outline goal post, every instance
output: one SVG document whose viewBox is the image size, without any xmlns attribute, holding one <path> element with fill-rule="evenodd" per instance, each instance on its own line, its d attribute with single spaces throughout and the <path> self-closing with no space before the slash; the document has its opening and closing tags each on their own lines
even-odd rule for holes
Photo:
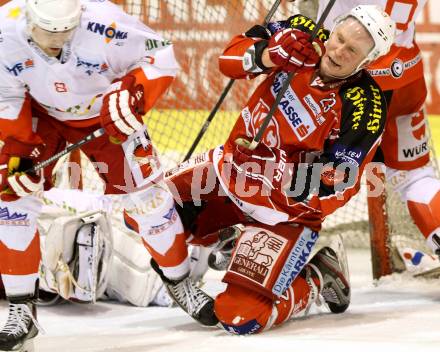
<svg viewBox="0 0 440 352">
<path fill-rule="evenodd" d="M 371 189 L 372 186 L 367 177 L 367 198 L 369 221 L 369 227 L 372 269 L 373 278 L 378 279 L 383 276 L 390 275 L 393 271 L 390 252 L 391 250 L 391 246 L 389 234 L 389 225 L 388 211 L 386 205 L 386 192 L 385 190 L 378 195 L 373 195 Z M 385 183 L 385 175 L 383 170 L 378 170 L 375 176 L 383 183 Z"/>
</svg>

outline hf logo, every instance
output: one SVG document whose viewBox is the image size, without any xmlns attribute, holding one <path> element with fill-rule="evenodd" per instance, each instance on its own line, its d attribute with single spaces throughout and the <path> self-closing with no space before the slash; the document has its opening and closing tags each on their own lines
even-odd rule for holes
<svg viewBox="0 0 440 352">
<path fill-rule="evenodd" d="M 65 83 L 61 82 L 55 82 L 54 84 L 56 92 L 61 93 L 66 93 L 67 91 L 67 87 Z"/>
</svg>

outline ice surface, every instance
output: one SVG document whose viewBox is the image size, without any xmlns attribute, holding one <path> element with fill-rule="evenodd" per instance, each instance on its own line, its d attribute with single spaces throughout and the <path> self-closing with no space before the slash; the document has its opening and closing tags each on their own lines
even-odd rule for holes
<svg viewBox="0 0 440 352">
<path fill-rule="evenodd" d="M 170 352 L 199 351 L 214 352 L 299 351 L 303 352 L 328 351 L 372 352 L 417 351 L 440 351 L 440 280 L 417 280 L 405 275 L 394 275 L 384 279 L 376 286 L 372 283 L 369 253 L 365 250 L 350 250 L 348 254 L 353 290 L 351 305 L 346 313 L 339 315 L 324 312 L 290 322 L 282 326 L 255 336 L 231 336 L 216 328 L 203 328 L 177 308 L 141 308 L 113 303 L 99 303 L 94 306 L 67 304 L 39 309 L 39 321 L 46 331 L 46 335 L 40 335 L 36 340 L 36 351 L 46 352 L 93 351 L 153 352 L 157 351 Z M 218 273 L 208 272 L 206 290 L 212 294 L 222 290 Z M 0 325 L 5 321 L 7 314 L 6 301 L 0 303 Z"/>
</svg>

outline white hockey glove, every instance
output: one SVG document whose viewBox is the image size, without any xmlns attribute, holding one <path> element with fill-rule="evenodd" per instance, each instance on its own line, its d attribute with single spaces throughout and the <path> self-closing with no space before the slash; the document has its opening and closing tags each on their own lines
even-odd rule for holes
<svg viewBox="0 0 440 352">
<path fill-rule="evenodd" d="M 100 115 L 102 126 L 110 137 L 111 141 L 117 143 L 125 141 L 129 136 L 143 127 L 143 122 L 142 118 L 145 113 L 144 108 L 144 90 L 141 84 L 136 84 L 134 75 L 127 75 L 122 78 L 111 85 L 110 92 L 105 95 L 103 99 L 103 104 Z"/>
</svg>

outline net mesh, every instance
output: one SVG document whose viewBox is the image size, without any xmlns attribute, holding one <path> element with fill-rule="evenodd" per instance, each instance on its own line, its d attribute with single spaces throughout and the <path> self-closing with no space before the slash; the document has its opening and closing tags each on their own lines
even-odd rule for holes
<svg viewBox="0 0 440 352">
<path fill-rule="evenodd" d="M 170 89 L 161 99 L 154 110 L 148 113 L 146 121 L 151 138 L 158 151 L 164 168 L 172 167 L 182 160 L 192 144 L 204 122 L 220 96 L 229 79 L 218 73 L 217 59 L 228 41 L 236 34 L 262 21 L 275 1 L 227 0 L 229 1 L 185 0 L 127 0 L 116 2 L 128 12 L 150 26 L 164 37 L 174 42 L 177 59 L 181 66 L 181 71 Z M 322 237 L 331 234 L 342 234 L 348 247 L 369 248 L 369 220 L 366 197 L 366 189 L 365 184 L 359 193 L 345 206 L 337 211 L 325 221 Z M 236 82 L 194 153 L 202 152 L 223 143 L 226 139 L 247 98 L 258 82 L 242 81 Z M 387 206 L 392 245 L 419 247 L 425 249 L 422 237 L 413 223 L 405 206 L 396 195 L 387 187 Z M 90 164 L 83 157 L 84 188 L 102 192 L 102 184 Z M 272 19 L 284 19 L 296 12 L 294 4 L 282 1 Z"/>
</svg>

